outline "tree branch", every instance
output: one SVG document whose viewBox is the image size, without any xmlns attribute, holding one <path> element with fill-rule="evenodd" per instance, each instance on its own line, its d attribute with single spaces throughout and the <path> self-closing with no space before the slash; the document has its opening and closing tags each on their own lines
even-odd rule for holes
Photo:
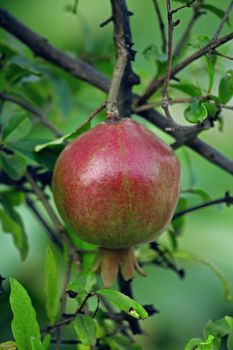
<svg viewBox="0 0 233 350">
<path fill-rule="evenodd" d="M 221 21 L 213 37 L 213 41 L 217 40 L 223 28 L 225 23 L 229 17 L 231 10 L 232 12 L 233 6 L 233 0 L 229 3 L 229 5 L 224 14 L 224 16 L 223 16 Z"/>
<path fill-rule="evenodd" d="M 13 35 L 29 47 L 35 55 L 43 58 L 47 61 L 52 63 L 62 68 L 67 71 L 74 76 L 80 79 L 88 82 L 92 85 L 105 91 L 108 91 L 109 85 L 109 80 L 100 73 L 89 65 L 81 60 L 77 58 L 75 59 L 66 54 L 50 45 L 47 40 L 43 38 L 34 32 L 19 21 L 3 8 L 0 8 L 0 26 Z"/>
<path fill-rule="evenodd" d="M 167 118 L 171 119 L 172 121 L 172 117 L 169 110 L 169 106 L 168 89 L 171 73 L 172 58 L 173 42 L 173 19 L 172 15 L 171 2 L 170 0 L 166 0 L 167 13 L 168 31 L 168 37 L 167 56 L 167 61 L 165 77 L 162 92 L 162 107 Z"/>
<path fill-rule="evenodd" d="M 134 59 L 135 52 L 132 49 L 131 34 L 129 22 L 129 15 L 131 15 L 126 6 L 125 0 L 111 0 L 112 12 L 112 18 L 114 26 L 114 41 L 116 49 L 116 64 L 114 68 L 112 81 L 111 82 L 106 106 L 107 112 L 107 118 L 110 120 L 119 119 L 119 115 L 122 117 L 126 117 L 130 115 L 131 109 L 132 96 L 131 91 L 132 85 L 138 82 L 137 76 L 133 73 L 130 61 Z"/>
<path fill-rule="evenodd" d="M 73 257 L 73 258 L 76 263 L 77 269 L 79 269 L 79 262 L 77 254 L 75 248 L 74 248 L 69 240 L 67 235 L 61 223 L 53 209 L 50 205 L 44 193 L 36 183 L 32 175 L 27 171 L 25 175 L 25 177 L 28 182 L 31 186 L 34 192 L 43 205 L 46 211 L 57 230 L 60 234 L 64 242 L 66 243 L 70 253 Z"/>
<path fill-rule="evenodd" d="M 171 71 L 170 77 L 172 78 L 189 65 L 195 61 L 209 52 L 216 49 L 218 47 L 233 39 L 233 32 L 230 33 L 216 40 L 213 40 L 208 44 L 206 46 L 195 52 L 191 55 L 175 66 Z M 145 102 L 148 98 L 152 96 L 157 89 L 162 86 L 165 80 L 165 76 L 161 76 L 163 77 L 157 78 L 157 77 L 153 79 L 143 96 L 141 98 L 139 102 L 141 104 Z"/>
<path fill-rule="evenodd" d="M 159 24 L 160 30 L 162 41 L 162 52 L 165 53 L 166 53 L 167 43 L 166 35 L 165 31 L 165 27 L 164 23 L 158 2 L 157 0 L 152 0 L 154 5 L 154 6 L 157 16 Z"/>
<path fill-rule="evenodd" d="M 48 233 L 49 236 L 52 242 L 54 242 L 60 250 L 63 250 L 63 246 L 56 234 L 53 231 L 39 211 L 34 204 L 34 202 L 30 199 L 29 195 L 26 195 L 26 203 L 28 207 L 34 214 L 40 223 L 41 223 Z"/>
<path fill-rule="evenodd" d="M 35 36 L 39 43 L 39 47 L 41 51 L 41 57 L 44 57 L 45 59 L 77 77 L 80 78 L 80 68 L 79 61 L 72 59 L 72 65 L 69 56 L 52 47 L 47 42 L 18 21 L 4 10 L 0 8 L 0 24 L 8 31 L 14 35 L 20 40 L 33 49 L 35 44 L 33 41 Z M 217 165 L 224 170 L 233 175 L 233 162 L 228 159 L 219 152 L 200 140 L 196 139 L 195 141 L 191 141 L 186 143 L 189 147 L 211 162 Z M 107 91 L 110 84 L 109 80 L 103 75 L 87 64 L 84 63 L 83 69 L 88 77 L 86 81 L 104 91 Z M 169 120 L 156 111 L 152 109 L 151 110 L 140 112 L 139 115 L 148 120 L 164 131 L 170 128 Z M 173 76 L 188 65 L 209 51 L 209 45 L 198 51 L 183 61 L 171 71 L 171 76 Z M 190 132 L 190 126 L 188 129 L 184 128 L 184 129 L 181 128 L 175 132 L 167 131 L 167 132 L 178 140 L 184 139 L 185 134 L 192 140 L 196 137 L 196 132 Z M 233 32 L 217 40 L 214 46 L 220 46 L 233 38 Z M 1 171 L 0 176 L 0 180 L 6 184 L 12 184 L 12 180 L 5 174 Z M 47 174 L 35 175 L 44 184 L 48 184 L 50 180 L 48 178 Z M 139 100 L 139 96 L 134 95 L 134 99 L 135 105 Z M 25 182 L 24 177 L 18 181 L 20 183 Z M 23 26 L 23 35 L 19 34 L 22 30 Z"/>
<path fill-rule="evenodd" d="M 119 289 L 122 293 L 130 297 L 130 298 L 134 298 L 133 295 L 131 284 L 132 281 L 125 281 L 122 276 L 120 272 L 118 276 L 118 281 Z M 137 319 L 130 317 L 128 317 L 127 320 L 129 324 L 131 330 L 133 334 L 142 334 L 143 332 L 141 328 Z"/>
<path fill-rule="evenodd" d="M 61 137 L 62 135 L 62 133 L 48 121 L 48 118 L 38 109 L 33 105 L 23 99 L 16 96 L 7 94 L 3 92 L 0 92 L 0 100 L 5 101 L 11 102 L 19 106 L 28 111 L 38 118 L 42 124 L 46 126 L 56 137 Z"/>
<path fill-rule="evenodd" d="M 195 6 L 193 6 L 193 14 L 190 20 L 187 25 L 186 29 L 184 30 L 183 34 L 175 47 L 173 55 L 176 57 L 179 56 L 179 55 L 185 44 L 186 44 L 189 37 L 192 29 L 194 25 L 197 20 L 204 12 L 201 12 L 200 10 L 201 2 L 199 5 Z"/>
<path fill-rule="evenodd" d="M 182 211 L 175 213 L 172 219 L 173 220 L 175 220 L 191 212 L 195 211 L 211 206 L 224 203 L 229 207 L 229 206 L 233 205 L 233 196 L 230 196 L 230 192 L 228 191 L 226 191 L 225 196 L 221 198 L 203 203 L 200 204 L 186 209 Z"/>
</svg>

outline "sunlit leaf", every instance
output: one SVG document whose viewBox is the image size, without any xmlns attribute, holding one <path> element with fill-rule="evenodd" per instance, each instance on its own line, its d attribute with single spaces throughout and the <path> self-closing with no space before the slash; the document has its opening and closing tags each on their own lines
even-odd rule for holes
<svg viewBox="0 0 233 350">
<path fill-rule="evenodd" d="M 29 132 L 31 128 L 31 122 L 25 113 L 21 112 L 17 112 L 19 113 L 14 113 L 12 114 L 10 119 L 8 119 L 6 123 L 3 124 L 2 134 L 2 138 L 4 142 L 9 143 L 13 143 L 18 141 L 26 136 Z"/>
<path fill-rule="evenodd" d="M 146 310 L 138 303 L 134 300 L 135 299 L 130 298 L 122 293 L 114 290 L 108 289 L 97 290 L 96 294 L 99 295 L 103 296 L 109 301 L 115 305 L 123 311 L 127 313 L 131 316 L 138 319 L 141 318 L 143 319 L 148 317 L 148 314 Z"/>
<path fill-rule="evenodd" d="M 90 316 L 82 314 L 78 314 L 75 320 L 75 323 L 74 328 L 76 332 L 78 339 L 79 340 L 85 345 L 90 345 L 94 346 L 96 343 L 96 326 L 94 321 Z"/>
<path fill-rule="evenodd" d="M 200 88 L 199 87 L 189 83 L 180 83 L 178 84 L 170 84 L 169 86 L 176 89 L 181 91 L 189 95 L 189 96 L 196 97 L 202 96 L 202 92 Z"/>
<path fill-rule="evenodd" d="M 191 123 L 197 124 L 203 121 L 207 118 L 208 115 L 207 110 L 205 106 L 201 101 L 197 100 L 195 100 L 185 109 L 184 114 L 185 119 Z"/>
<path fill-rule="evenodd" d="M 80 128 L 61 137 L 57 139 L 41 145 L 36 146 L 35 149 L 36 152 L 39 152 L 48 147 L 54 146 L 61 145 L 65 143 L 65 141 L 69 141 L 73 140 L 79 136 L 83 133 L 90 129 L 91 124 L 90 121 L 88 122 Z"/>
<path fill-rule="evenodd" d="M 209 83 L 208 84 L 208 92 L 210 93 L 212 89 L 214 81 L 215 73 L 215 65 L 217 60 L 217 56 L 215 55 L 207 55 L 205 56 L 206 58 L 208 70 Z"/>
<path fill-rule="evenodd" d="M 10 280 L 11 291 L 10 298 L 10 303 L 13 314 L 12 329 L 13 334 L 16 341 L 18 350 L 32 350 L 31 343 L 31 338 L 33 337 L 40 341 L 40 329 L 36 318 L 36 314 L 31 302 L 31 300 L 27 292 L 23 286 L 19 282 L 12 277 Z"/>
<path fill-rule="evenodd" d="M 223 104 L 225 104 L 230 101 L 233 96 L 233 70 L 230 70 L 225 73 L 225 74 L 221 79 L 219 84 L 219 88 L 218 90 L 219 94 L 219 98 L 220 98 Z"/>
<path fill-rule="evenodd" d="M 45 260 L 45 264 L 44 268 L 45 274 L 45 278 L 44 289 L 46 297 L 46 311 L 51 326 L 55 323 L 59 308 L 59 299 L 58 276 L 58 272 L 56 260 L 54 254 L 54 253 L 51 247 L 48 247 L 46 251 Z"/>
</svg>

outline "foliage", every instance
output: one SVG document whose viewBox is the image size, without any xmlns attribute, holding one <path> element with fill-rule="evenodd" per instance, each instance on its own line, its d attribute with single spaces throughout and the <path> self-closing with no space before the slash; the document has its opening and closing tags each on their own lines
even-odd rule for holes
<svg viewBox="0 0 233 350">
<path fill-rule="evenodd" d="M 65 66 L 47 57 L 48 61 L 65 69 L 69 75 L 50 65 L 36 57 L 21 44 L 5 34 L 0 39 L 0 189 L 0 220 L 3 233 L 10 234 L 22 261 L 27 259 L 30 247 L 25 222 L 25 210 L 32 211 L 49 237 L 49 242 L 44 259 L 44 285 L 39 287 L 43 292 L 45 311 L 42 306 L 34 308 L 29 287 L 25 288 L 17 279 L 11 277 L 9 302 L 13 316 L 11 325 L 12 337 L 1 342 L 0 350 L 50 350 L 55 342 L 59 348 L 63 340 L 65 348 L 72 343 L 79 349 L 135 349 L 141 349 L 134 335 L 143 333 L 141 324 L 145 327 L 143 320 L 156 313 L 147 304 L 143 306 L 134 299 L 131 282 L 119 283 L 119 291 L 112 289 L 103 289 L 93 269 L 96 258 L 96 247 L 79 239 L 73 231 L 60 222 L 53 208 L 50 189 L 52 168 L 64 146 L 105 118 L 104 113 L 98 113 L 93 121 L 88 117 L 106 98 L 104 93 L 86 86 L 73 76 L 80 77 L 104 91 L 102 80 L 107 79 L 101 74 L 94 79 L 97 67 L 108 76 L 114 66 L 114 53 L 111 45 L 98 55 L 92 48 L 93 43 L 91 30 L 85 21 L 84 26 L 88 32 L 89 42 L 85 60 L 91 63 L 91 77 L 83 78 L 85 67 L 75 75 L 75 64 L 70 67 L 69 58 L 77 62 L 74 51 L 63 58 L 68 62 Z M 143 105 L 136 106 L 133 99 L 132 108 L 142 117 L 149 120 L 167 132 L 171 129 L 177 142 L 192 147 L 193 140 L 197 140 L 198 133 L 214 127 L 216 120 L 220 123 L 221 131 L 226 109 L 233 109 L 229 104 L 233 96 L 233 71 L 225 67 L 223 61 L 229 56 L 220 52 L 218 48 L 209 49 L 200 56 L 205 58 L 198 63 L 198 68 L 189 74 L 189 78 L 175 75 L 168 85 L 169 107 L 174 115 L 173 104 L 181 103 L 182 125 L 173 130 L 173 126 L 161 113 L 151 118 L 140 112 Z M 230 289 L 228 281 L 215 264 L 203 258 L 179 249 L 179 238 L 186 233 L 186 214 L 206 206 L 224 203 L 231 206 L 232 198 L 229 194 L 215 201 L 207 190 L 193 180 L 199 171 L 192 172 L 192 157 L 188 162 L 190 186 L 182 189 L 176 213 L 167 232 L 167 241 L 159 246 L 156 242 L 137 248 L 137 256 L 141 265 L 154 265 L 174 271 L 180 277 L 184 277 L 183 269 L 179 267 L 179 261 L 186 260 L 198 262 L 208 266 L 217 276 L 224 286 L 226 299 L 230 299 Z M 225 341 L 227 350 L 233 350 L 233 319 L 229 315 L 219 320 L 208 322 L 203 332 L 203 338 L 193 338 L 187 344 L 184 350 L 220 350 Z M 185 0 L 173 0 L 173 10 L 181 7 L 183 11 L 192 11 L 196 20 L 205 13 L 207 22 L 212 15 L 231 26 L 230 18 L 223 9 L 204 0 L 189 1 Z M 160 84 L 166 73 L 168 56 L 157 44 L 148 42 L 145 37 L 143 56 L 149 67 L 156 71 L 154 81 Z M 213 44 L 213 40 L 205 35 L 195 36 L 189 43 L 190 33 L 187 32 L 177 56 L 172 57 L 172 70 L 197 51 Z M 231 162 L 207 145 L 204 151 L 193 147 L 202 156 L 232 174 Z M 158 114 L 163 101 L 160 91 L 162 85 L 158 85 L 150 102 Z M 66 5 L 70 16 L 77 16 L 79 3 Z M 0 293 L 6 293 L 4 280 L 0 274 Z M 70 344 L 63 332 L 66 327 L 73 338 Z M 174 14 L 182 19 L 184 15 L 178 10 Z M 152 107 L 142 100 L 146 110 Z M 47 319 L 41 315 L 46 312 Z"/>
</svg>

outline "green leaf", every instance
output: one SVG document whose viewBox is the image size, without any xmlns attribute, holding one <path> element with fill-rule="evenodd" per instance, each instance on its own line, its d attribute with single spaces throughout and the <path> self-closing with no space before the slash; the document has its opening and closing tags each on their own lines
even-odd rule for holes
<svg viewBox="0 0 233 350">
<path fill-rule="evenodd" d="M 215 65 L 217 61 L 217 59 L 216 55 L 206 55 L 205 57 L 207 62 L 208 72 L 209 81 L 208 88 L 208 92 L 210 93 L 212 89 L 214 81 L 215 73 Z"/>
<path fill-rule="evenodd" d="M 190 96 L 194 97 L 198 97 L 202 96 L 202 92 L 200 88 L 192 84 L 188 83 L 181 83 L 177 84 L 170 84 L 169 86 L 176 89 L 181 91 L 185 93 Z"/>
<path fill-rule="evenodd" d="M 60 154 L 63 150 L 64 149 L 64 145 L 60 144 L 62 145 L 56 145 L 47 147 L 43 149 L 39 152 L 34 152 L 35 160 L 41 165 L 42 165 L 48 169 L 48 170 L 53 171 L 55 164 Z"/>
<path fill-rule="evenodd" d="M 204 47 L 210 43 L 211 41 L 211 39 L 205 35 L 201 35 L 193 42 L 192 42 L 191 46 L 195 48 L 199 48 L 200 49 Z"/>
<path fill-rule="evenodd" d="M 232 350 L 233 348 L 233 330 L 229 335 L 227 339 L 227 348 L 228 350 Z"/>
<path fill-rule="evenodd" d="M 224 17 L 225 13 L 226 12 L 219 8 L 218 8 L 215 6 L 207 4 L 202 4 L 202 8 L 208 10 L 218 17 L 218 18 L 222 19 Z M 228 25 L 230 25 L 230 19 L 228 16 L 227 21 Z"/>
<path fill-rule="evenodd" d="M 27 77 L 31 75 L 38 76 L 42 75 L 32 67 L 32 64 L 30 68 L 29 63 L 30 61 L 28 60 L 24 57 L 17 56 L 11 60 L 11 63 L 7 66 L 6 71 L 6 77 L 9 83 L 9 85 L 13 85 L 19 82 L 22 78 Z"/>
<path fill-rule="evenodd" d="M 74 328 L 76 332 L 78 339 L 79 340 L 85 345 L 90 345 L 94 346 L 96 343 L 96 326 L 94 321 L 90 316 L 81 314 L 78 314 L 76 318 Z"/>
<path fill-rule="evenodd" d="M 185 119 L 191 123 L 197 124 L 203 121 L 207 118 L 208 114 L 205 105 L 198 100 L 196 100 L 193 102 L 185 109 L 184 114 Z"/>
<path fill-rule="evenodd" d="M 99 295 L 103 296 L 109 301 L 115 305 L 123 311 L 127 313 L 131 316 L 135 318 L 140 319 L 138 318 L 144 319 L 148 317 L 148 314 L 146 310 L 138 303 L 134 300 L 135 299 L 130 298 L 122 293 L 114 290 L 108 289 L 97 290 L 96 294 Z"/>
<path fill-rule="evenodd" d="M 182 216 L 176 219 L 172 220 L 172 227 L 176 235 L 182 234 L 180 233 L 182 232 L 185 222 L 185 216 Z M 183 211 L 187 209 L 187 198 L 181 197 L 180 196 L 176 209 L 176 213 L 182 212 Z"/>
<path fill-rule="evenodd" d="M 56 320 L 59 308 L 59 299 L 58 278 L 58 273 L 56 260 L 53 251 L 51 247 L 48 247 L 46 251 L 45 260 L 45 268 L 44 266 L 45 274 L 45 278 L 44 289 L 46 297 L 46 310 L 50 325 L 54 324 Z"/>
<path fill-rule="evenodd" d="M 40 339 L 33 337 L 31 337 L 31 346 L 32 350 L 44 350 L 44 348 L 40 340 Z"/>
<path fill-rule="evenodd" d="M 40 330 L 39 325 L 36 318 L 36 314 L 31 302 L 31 300 L 27 292 L 23 286 L 19 282 L 13 278 L 10 278 L 11 293 L 10 294 L 10 303 L 13 314 L 12 326 L 12 330 L 17 346 L 18 350 L 32 350 L 31 343 L 31 337 L 35 337 L 39 342 L 40 338 Z"/>
<path fill-rule="evenodd" d="M 73 132 L 71 132 L 57 139 L 41 145 L 37 145 L 35 148 L 35 152 L 39 152 L 48 147 L 60 145 L 64 144 L 67 141 L 71 141 L 75 139 L 83 133 L 90 129 L 91 123 L 89 120 L 87 123 Z"/>
<path fill-rule="evenodd" d="M 212 320 L 208 321 L 208 322 L 204 329 L 203 333 L 206 338 L 209 334 L 211 334 L 215 337 L 219 337 L 223 338 L 225 336 L 230 334 L 233 330 L 233 326 L 232 317 L 226 316 L 222 319 L 220 319 L 214 322 Z"/>
<path fill-rule="evenodd" d="M 15 210 L 11 209 L 10 213 L 1 209 L 0 210 L 0 216 L 2 228 L 5 233 L 9 233 L 12 235 L 14 242 L 15 245 L 18 249 L 20 253 L 22 261 L 23 259 L 24 261 L 26 257 L 28 252 L 28 242 L 26 234 L 24 228 L 23 223 L 19 215 Z"/>
<path fill-rule="evenodd" d="M 194 339 L 190 339 L 188 343 L 186 345 L 184 349 L 185 350 L 192 350 L 196 349 L 196 348 L 200 343 L 203 340 L 200 338 L 192 338 Z"/>
<path fill-rule="evenodd" d="M 158 46 L 154 44 L 152 44 L 150 45 L 144 49 L 143 54 L 146 60 L 153 62 L 157 61 L 162 62 L 162 63 L 167 61 L 167 54 L 163 53 L 159 50 Z"/>
<path fill-rule="evenodd" d="M 219 268 L 209 261 L 203 258 L 192 254 L 187 252 L 181 251 L 175 251 L 173 254 L 175 257 L 192 261 L 201 263 L 201 264 L 205 265 L 211 269 L 219 279 L 221 282 L 224 288 L 224 294 L 225 300 L 230 301 L 232 300 L 231 289 L 229 283 L 223 274 L 219 269 Z"/>
<path fill-rule="evenodd" d="M 46 334 L 43 340 L 43 349 L 45 350 L 49 350 L 49 348 L 51 341 L 52 337 L 50 333 L 46 333 Z"/>
<path fill-rule="evenodd" d="M 219 88 L 218 90 L 219 94 L 219 98 L 220 98 L 222 103 L 225 104 L 230 101 L 233 96 L 233 70 L 228 70 L 225 74 L 221 79 L 219 84 Z"/>
<path fill-rule="evenodd" d="M 17 112 L 19 113 L 13 113 L 10 118 L 7 118 L 7 121 L 3 123 L 2 138 L 4 142 L 9 143 L 13 143 L 18 141 L 23 138 L 28 134 L 31 129 L 31 122 L 25 113 L 21 112 Z"/>
<path fill-rule="evenodd" d="M 0 350 L 17 350 L 17 347 L 15 342 L 11 341 L 5 341 L 7 342 L 0 343 Z"/>
<path fill-rule="evenodd" d="M 24 200 L 25 198 L 24 193 L 19 191 L 20 190 L 9 189 L 11 190 L 7 190 L 0 192 L 0 196 L 1 200 L 8 203 L 11 207 L 15 206 L 19 206 Z"/>
<path fill-rule="evenodd" d="M 209 335 L 206 341 L 202 342 L 198 345 L 197 350 L 214 350 L 213 345 L 214 345 L 213 341 L 214 343 L 214 337 L 211 335 Z"/>
<path fill-rule="evenodd" d="M 185 191 L 181 191 L 184 193 L 189 193 L 194 194 L 199 196 L 203 202 L 206 202 L 211 201 L 212 198 L 211 197 L 208 192 L 202 189 L 196 188 L 192 189 Z"/>
<path fill-rule="evenodd" d="M 220 110 L 221 109 L 217 107 L 216 104 L 209 102 L 203 102 L 203 103 L 207 110 L 208 115 L 213 118 L 217 118 L 216 117 Z"/>
<path fill-rule="evenodd" d="M 3 169 L 7 174 L 8 176 L 14 180 L 19 180 L 24 174 L 26 170 L 26 162 L 22 157 L 17 154 L 9 155 L 5 153 L 2 152 L 0 155 L 0 165 L 1 163 Z"/>
<path fill-rule="evenodd" d="M 16 55 L 17 53 L 17 51 L 13 47 L 8 44 L 10 43 L 2 42 L 0 44 L 0 52 L 4 55 L 6 59 L 8 59 Z"/>
</svg>

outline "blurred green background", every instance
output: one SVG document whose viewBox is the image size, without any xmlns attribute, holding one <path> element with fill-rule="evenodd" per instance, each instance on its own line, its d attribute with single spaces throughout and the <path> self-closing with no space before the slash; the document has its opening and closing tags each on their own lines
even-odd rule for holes
<svg viewBox="0 0 233 350">
<path fill-rule="evenodd" d="M 225 302 L 223 288 L 216 276 L 208 268 L 197 263 L 180 261 L 186 272 L 186 278 L 181 281 L 173 272 L 151 266 L 145 269 L 147 273 L 146 278 L 136 276 L 133 286 L 135 298 L 143 304 L 154 304 L 161 312 L 141 324 L 149 336 L 138 336 L 139 341 L 146 350 L 181 350 L 190 337 L 201 336 L 201 331 L 208 320 L 220 318 L 227 314 L 233 315 L 233 302 Z M 97 67 L 104 73 L 111 76 L 112 67 L 113 47 L 111 39 L 112 24 L 100 29 L 99 24 L 110 16 L 109 0 L 79 0 L 78 15 L 71 14 L 66 8 L 73 3 L 66 0 L 25 0 L 15 1 L 1 0 L 0 5 L 12 12 L 15 16 L 52 43 L 56 47 L 69 52 L 73 52 Z M 233 288 L 233 209 L 223 206 L 209 208 L 187 215 L 183 234 L 179 240 L 179 248 L 210 260 L 223 271 Z M 14 276 L 27 288 L 37 309 L 42 313 L 38 315 L 43 325 L 45 314 L 44 308 L 43 273 L 42 269 L 45 247 L 49 243 L 45 232 L 26 208 L 21 208 L 30 246 L 30 252 L 26 261 L 22 263 L 12 241 L 12 237 L 1 232 L 0 239 L 0 272 L 4 277 Z M 129 8 L 135 15 L 131 18 L 133 39 L 137 53 L 134 69 L 142 78 L 142 84 L 134 90 L 140 93 L 154 75 L 156 66 L 144 58 L 143 50 L 152 43 L 160 44 L 160 35 L 155 14 L 151 0 L 127 0 Z M 104 100 L 104 94 L 96 89 L 71 77 L 55 68 L 63 82 L 63 97 L 66 96 L 65 106 L 60 113 L 50 110 L 51 118 L 63 132 L 71 130 L 79 125 L 96 106 Z M 182 167 L 182 189 L 187 189 L 190 182 L 190 169 L 187 162 L 187 156 L 191 159 L 192 169 L 195 180 L 194 187 L 206 190 L 212 198 L 222 197 L 227 189 L 233 192 L 232 176 L 211 164 L 193 152 L 182 148 L 178 152 Z M 205 133 L 200 137 L 233 159 L 232 135 L 233 131 L 233 120 L 232 111 L 224 112 L 224 132 L 219 132 L 217 127 Z M 220 20 L 212 14 L 202 16 L 194 27 L 190 42 L 200 35 L 212 36 Z M 184 71 L 181 76 L 186 80 L 192 78 L 197 85 L 204 86 L 207 81 L 207 71 L 203 58 Z M 6 294 L 1 294 L 0 299 L 0 341 L 8 340 L 11 316 Z M 185 9 L 176 16 L 182 20 L 174 32 L 175 40 L 179 39 L 180 35 L 191 15 L 191 10 Z M 219 78 L 223 72 L 231 67 L 231 61 L 219 59 L 215 84 L 216 92 Z M 210 0 L 206 2 L 225 9 L 229 2 L 228 0 Z M 182 115 L 182 106 L 172 108 L 176 120 L 184 123 Z M 233 56 L 233 44 L 229 44 L 220 50 Z M 57 105 L 64 104 L 60 99 L 62 93 L 54 88 Z M 195 196 L 189 196 L 189 205 L 199 203 L 200 199 Z M 165 140 L 171 142 L 170 138 L 146 123 Z M 222 33 L 230 32 L 233 28 L 226 25 Z M 167 238 L 165 233 L 159 241 L 166 242 Z M 179 2 L 173 1 L 173 6 L 178 6 Z M 8 37 L 2 30 L 0 35 Z M 39 127 L 34 130 L 38 133 Z"/>
</svg>

